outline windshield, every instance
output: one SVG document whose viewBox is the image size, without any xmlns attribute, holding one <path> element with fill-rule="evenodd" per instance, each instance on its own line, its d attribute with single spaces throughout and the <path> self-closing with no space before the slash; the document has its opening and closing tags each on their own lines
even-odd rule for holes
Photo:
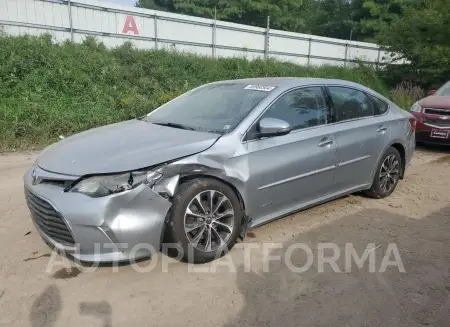
<svg viewBox="0 0 450 327">
<path fill-rule="evenodd" d="M 225 83 L 221 84 L 213 84 L 205 86 L 187 93 L 169 102 L 147 116 L 143 119 L 149 122 L 163 125 L 200 131 L 224 134 L 233 130 L 255 107 L 261 100 L 265 98 L 275 87 L 241 84 L 243 83 Z"/>
<path fill-rule="evenodd" d="M 436 91 L 435 95 L 442 96 L 450 96 L 450 82 L 448 82 L 441 87 L 441 88 Z"/>
</svg>

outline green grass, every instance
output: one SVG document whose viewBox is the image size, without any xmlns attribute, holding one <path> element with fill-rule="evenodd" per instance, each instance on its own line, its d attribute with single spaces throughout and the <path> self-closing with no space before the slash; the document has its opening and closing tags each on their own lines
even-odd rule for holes
<svg viewBox="0 0 450 327">
<path fill-rule="evenodd" d="M 338 78 L 358 82 L 384 94 L 388 94 L 388 90 L 377 76 L 375 71 L 363 66 L 355 68 L 334 67 L 330 66 L 312 67 L 303 66 L 271 60 L 258 60 L 250 61 L 238 58 L 224 58 L 216 59 L 163 51 L 136 50 L 129 43 L 114 49 L 106 49 L 104 45 L 91 38 L 86 39 L 82 44 L 69 43 L 55 44 L 49 35 L 38 37 L 27 36 L 19 37 L 0 36 L 0 151 L 40 148 L 58 140 L 59 135 L 67 136 L 94 127 L 136 117 L 147 113 L 176 96 L 199 85 L 217 80 L 267 76 L 285 76 Z"/>
</svg>

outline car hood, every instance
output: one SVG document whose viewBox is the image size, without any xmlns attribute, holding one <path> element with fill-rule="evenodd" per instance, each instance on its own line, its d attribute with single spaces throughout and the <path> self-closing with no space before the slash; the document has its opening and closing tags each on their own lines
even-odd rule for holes
<svg viewBox="0 0 450 327">
<path fill-rule="evenodd" d="M 219 134 L 206 133 L 162 126 L 139 120 L 133 120 L 92 129 L 69 137 L 46 148 L 39 156 L 37 160 L 38 166 L 45 170 L 57 173 L 80 176 L 90 174 L 114 173 L 139 169 L 155 165 L 197 153 L 211 147 L 220 136 Z"/>
<path fill-rule="evenodd" d="M 450 96 L 429 96 L 419 101 L 419 104 L 423 107 L 430 108 L 445 109 L 449 109 L 450 111 Z"/>
</svg>

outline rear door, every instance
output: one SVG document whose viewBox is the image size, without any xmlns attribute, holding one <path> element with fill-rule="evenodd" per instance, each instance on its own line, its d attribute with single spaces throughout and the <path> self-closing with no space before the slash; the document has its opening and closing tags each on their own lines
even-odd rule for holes
<svg viewBox="0 0 450 327">
<path fill-rule="evenodd" d="M 249 205 L 255 225 L 265 220 L 274 213 L 278 215 L 295 207 L 328 193 L 333 181 L 335 166 L 337 161 L 336 142 L 332 132 L 332 126 L 328 125 L 331 116 L 329 108 L 326 103 L 323 87 L 319 86 L 312 86 L 292 90 L 284 94 L 273 103 L 247 133 L 246 146 L 248 152 L 249 178 L 247 185 Z M 257 133 L 258 121 L 266 117 L 280 119 L 287 122 L 293 127 L 293 131 L 286 135 L 259 139 Z"/>
<path fill-rule="evenodd" d="M 384 114 L 387 112 L 387 105 L 383 110 L 375 100 L 380 100 L 360 90 L 354 88 L 339 86 L 328 86 L 327 90 L 334 107 L 334 112 L 335 126 L 334 133 L 337 143 L 338 165 L 335 177 L 334 187 L 336 192 L 340 191 L 349 190 L 371 183 L 371 174 L 376 164 L 381 153 L 388 144 L 390 139 L 391 127 Z"/>
</svg>

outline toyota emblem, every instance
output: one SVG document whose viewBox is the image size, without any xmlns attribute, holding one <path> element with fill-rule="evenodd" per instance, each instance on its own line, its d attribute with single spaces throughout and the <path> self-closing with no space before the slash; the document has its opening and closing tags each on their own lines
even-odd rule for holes
<svg viewBox="0 0 450 327">
<path fill-rule="evenodd" d="M 35 185 L 37 180 L 37 176 L 36 169 L 33 169 L 31 173 L 32 183 L 34 185 Z"/>
</svg>

